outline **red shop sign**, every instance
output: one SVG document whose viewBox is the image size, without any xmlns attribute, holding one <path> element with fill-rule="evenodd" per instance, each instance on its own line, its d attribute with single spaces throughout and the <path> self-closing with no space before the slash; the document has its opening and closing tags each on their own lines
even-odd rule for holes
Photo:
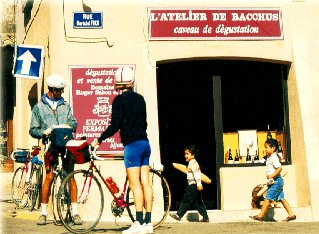
<svg viewBox="0 0 319 234">
<path fill-rule="evenodd" d="M 113 100 L 118 93 L 115 88 L 114 77 L 115 72 L 121 65 L 103 65 L 99 66 L 70 66 L 71 87 L 70 85 L 71 102 L 73 113 L 78 122 L 78 126 L 75 135 L 75 139 L 81 139 L 81 137 L 86 137 L 87 141 L 91 142 L 99 137 L 102 132 L 109 126 L 111 119 L 111 114 Z M 118 131 L 115 135 L 105 140 L 98 149 L 99 154 L 123 155 L 124 146 L 121 142 L 119 133 Z M 134 70 L 135 70 L 135 65 L 128 65 Z"/>
<path fill-rule="evenodd" d="M 148 8 L 149 30 L 149 39 L 152 40 L 268 40 L 283 39 L 281 10 L 277 8 L 236 8 L 232 9 L 226 8 L 199 9 L 185 8 L 179 9 L 173 8 Z"/>
</svg>

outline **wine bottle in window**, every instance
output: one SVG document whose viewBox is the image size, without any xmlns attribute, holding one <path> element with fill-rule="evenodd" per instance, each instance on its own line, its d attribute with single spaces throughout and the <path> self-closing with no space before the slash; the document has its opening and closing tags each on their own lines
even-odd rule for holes
<svg viewBox="0 0 319 234">
<path fill-rule="evenodd" d="M 252 159 L 250 153 L 249 152 L 249 148 L 247 148 L 247 154 L 246 159 L 246 163 L 252 163 Z"/>
<path fill-rule="evenodd" d="M 265 155 L 265 151 L 263 151 L 263 155 L 264 155 L 259 161 L 259 163 L 265 163 L 267 159 L 267 156 Z"/>
<path fill-rule="evenodd" d="M 232 152 L 231 154 L 231 149 L 229 149 L 228 156 L 228 164 L 233 164 L 234 160 L 233 162 Z"/>
<path fill-rule="evenodd" d="M 272 137 L 272 135 L 270 131 L 269 124 L 268 125 L 267 138 L 267 139 L 271 139 Z"/>
<path fill-rule="evenodd" d="M 235 162 L 235 164 L 239 164 L 239 157 L 238 152 L 236 149 L 235 160 L 234 164 Z"/>
<path fill-rule="evenodd" d="M 283 161 L 283 153 L 281 145 L 281 143 L 282 142 L 278 141 L 278 156 L 279 156 L 281 161 Z"/>
<path fill-rule="evenodd" d="M 259 157 L 258 150 L 256 150 L 256 155 L 254 157 L 254 161 L 253 159 L 254 163 L 259 163 Z"/>
</svg>

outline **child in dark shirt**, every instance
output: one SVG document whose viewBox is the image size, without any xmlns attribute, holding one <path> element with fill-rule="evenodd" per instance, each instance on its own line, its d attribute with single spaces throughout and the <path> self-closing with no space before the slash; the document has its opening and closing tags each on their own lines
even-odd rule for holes
<svg viewBox="0 0 319 234">
<path fill-rule="evenodd" d="M 203 218 L 199 222 L 209 222 L 209 218 L 207 212 L 206 207 L 202 199 L 202 193 L 203 187 L 201 181 L 201 171 L 198 163 L 195 158 L 199 152 L 198 148 L 194 145 L 189 145 L 191 146 L 186 146 L 184 150 L 186 162 L 188 162 L 187 171 L 187 178 L 188 184 L 180 206 L 176 214 L 170 214 L 171 217 L 179 221 L 180 221 L 183 216 L 187 211 L 193 207 L 196 209 Z"/>
</svg>

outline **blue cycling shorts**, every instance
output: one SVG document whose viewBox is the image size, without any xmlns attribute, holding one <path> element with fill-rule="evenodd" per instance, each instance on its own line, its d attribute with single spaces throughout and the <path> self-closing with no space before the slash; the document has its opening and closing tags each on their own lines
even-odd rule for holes
<svg viewBox="0 0 319 234">
<path fill-rule="evenodd" d="M 124 163 L 126 168 L 137 167 L 146 166 L 144 165 L 149 165 L 149 160 L 151 152 L 151 150 L 150 145 L 148 140 L 139 140 L 124 146 Z"/>
</svg>

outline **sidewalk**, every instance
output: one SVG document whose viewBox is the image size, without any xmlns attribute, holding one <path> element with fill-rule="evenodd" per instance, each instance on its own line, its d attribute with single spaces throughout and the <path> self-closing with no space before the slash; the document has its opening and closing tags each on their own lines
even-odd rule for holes
<svg viewBox="0 0 319 234">
<path fill-rule="evenodd" d="M 211 223 L 241 222 L 257 222 L 250 219 L 249 216 L 256 215 L 260 212 L 257 208 L 256 210 L 246 210 L 232 211 L 212 210 L 208 210 L 209 219 Z M 1 212 L 9 212 L 4 210 L 4 202 L 7 203 L 11 201 L 11 181 L 13 173 L 0 173 L 0 181 L 1 185 L 0 202 Z M 292 207 L 293 211 L 298 218 L 292 222 L 314 222 L 312 215 L 311 208 L 310 206 L 308 207 Z M 270 208 L 267 214 L 266 221 L 279 221 L 283 220 L 288 216 L 284 208 Z M 15 217 L 23 219 L 37 220 L 40 214 L 40 211 L 36 210 L 30 213 L 27 209 L 18 209 Z M 182 218 L 181 222 L 196 221 L 201 218 L 198 215 L 197 211 L 190 211 Z M 132 222 L 128 216 L 122 216 L 120 219 L 121 222 Z M 167 223 L 179 222 L 168 216 L 166 220 Z M 114 221 L 114 217 L 109 217 L 110 220 L 104 219 L 100 221 Z M 13 207 L 10 209 L 14 209 L 14 204 L 9 204 Z"/>
</svg>

